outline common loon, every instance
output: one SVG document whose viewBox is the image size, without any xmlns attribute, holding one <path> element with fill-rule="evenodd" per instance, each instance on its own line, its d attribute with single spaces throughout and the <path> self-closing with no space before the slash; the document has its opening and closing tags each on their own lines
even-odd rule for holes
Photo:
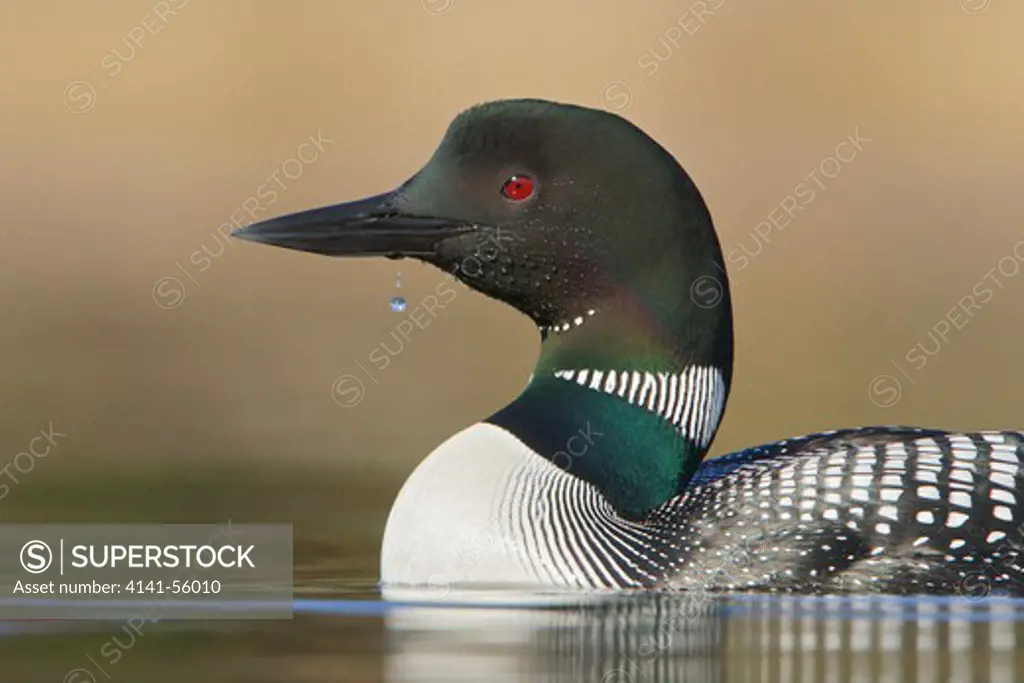
<svg viewBox="0 0 1024 683">
<path fill-rule="evenodd" d="M 235 231 L 242 239 L 333 256 L 412 257 L 446 270 L 475 290 L 513 306 L 536 322 L 542 338 L 540 359 L 526 388 L 512 403 L 445 441 L 407 479 L 390 512 L 382 544 L 381 578 L 384 585 L 457 585 L 601 589 L 649 588 L 809 592 L 952 593 L 978 589 L 979 581 L 995 592 L 1023 594 L 1020 483 L 1024 438 L 1019 431 L 960 433 L 903 427 L 872 427 L 829 431 L 761 446 L 702 462 L 723 416 L 732 376 L 733 336 L 728 280 L 711 216 L 695 184 L 671 155 L 632 123 L 603 111 L 527 98 L 477 105 L 456 117 L 427 165 L 396 190 L 366 199 L 275 218 Z"/>
</svg>

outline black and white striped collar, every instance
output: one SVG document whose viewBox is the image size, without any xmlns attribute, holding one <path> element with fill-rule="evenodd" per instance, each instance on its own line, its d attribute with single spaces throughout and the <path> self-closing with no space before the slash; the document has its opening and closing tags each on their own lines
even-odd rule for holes
<svg viewBox="0 0 1024 683">
<path fill-rule="evenodd" d="M 639 406 L 657 414 L 670 422 L 689 439 L 704 449 L 708 446 L 722 417 L 727 389 L 722 373 L 715 367 L 692 365 L 677 373 L 665 372 L 601 370 L 595 369 L 567 369 L 554 371 L 554 377 L 622 398 L 631 404 Z"/>
</svg>

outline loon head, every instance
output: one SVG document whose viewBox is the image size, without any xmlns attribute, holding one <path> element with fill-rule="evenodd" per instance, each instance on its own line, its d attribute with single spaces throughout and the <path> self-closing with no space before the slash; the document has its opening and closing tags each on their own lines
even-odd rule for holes
<svg viewBox="0 0 1024 683">
<path fill-rule="evenodd" d="M 733 347 L 729 291 L 720 248 L 707 207 L 692 180 L 668 152 L 627 120 L 604 111 L 538 100 L 505 100 L 472 107 L 453 120 L 436 151 L 421 170 L 395 190 L 369 198 L 280 217 L 242 228 L 233 234 L 247 240 L 334 256 L 416 257 L 449 272 L 470 287 L 513 306 L 536 322 L 544 341 L 534 378 L 520 398 L 488 420 L 510 430 L 551 461 L 595 484 L 625 516 L 641 516 L 684 486 L 704 455 L 720 421 L 731 377 Z M 589 446 L 591 457 L 561 458 L 567 438 L 584 428 L 606 436 Z"/>
</svg>

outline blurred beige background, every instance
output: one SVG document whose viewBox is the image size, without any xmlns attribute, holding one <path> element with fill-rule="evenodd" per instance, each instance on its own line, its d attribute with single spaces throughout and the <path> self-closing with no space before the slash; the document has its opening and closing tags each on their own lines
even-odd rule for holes
<svg viewBox="0 0 1024 683">
<path fill-rule="evenodd" d="M 731 269 L 738 345 L 734 390 L 715 454 L 817 429 L 877 423 L 906 423 L 949 428 L 1023 428 L 1024 275 L 1000 279 L 1003 286 L 917 370 L 905 358 L 918 342 L 935 349 L 929 332 L 1024 236 L 1020 204 L 1024 142 L 1024 6 L 1007 0 L 923 0 L 838 3 L 669 2 L 417 0 L 378 2 L 148 1 L 5 3 L 0 18 L 1 90 L 0 350 L 0 466 L 9 462 L 49 423 L 67 436 L 20 484 L 86 471 L 95 479 L 158 462 L 198 481 L 215 471 L 225 489 L 252 465 L 334 469 L 323 488 L 380 484 L 373 503 L 384 511 L 407 472 L 442 439 L 504 405 L 525 384 L 539 341 L 527 318 L 465 289 L 425 330 L 416 329 L 384 372 L 367 360 L 405 316 L 387 310 L 398 267 L 411 304 L 434 291 L 443 274 L 415 262 L 343 261 L 226 241 L 216 234 L 274 174 L 280 183 L 262 218 L 390 189 L 420 168 L 454 115 L 474 102 L 530 95 L 619 110 L 668 148 L 695 178 L 712 210 L 725 251 L 762 248 L 745 269 Z M 870 140 L 783 230 L 773 229 L 766 243 L 753 231 L 855 130 Z M 342 374 L 360 377 L 366 392 L 356 407 L 339 406 L 331 386 Z M 900 400 L 882 408 L 868 387 L 885 374 L 900 382 Z M 350 499 L 329 497 L 309 507 L 344 510 Z M 269 483 L 252 508 L 280 494 Z M 331 141 L 300 149 L 311 136 Z"/>
<path fill-rule="evenodd" d="M 522 389 L 538 349 L 536 330 L 522 315 L 464 289 L 425 329 L 415 329 L 383 372 L 368 359 L 406 317 L 387 310 L 399 266 L 411 306 L 435 290 L 443 274 L 412 262 L 342 261 L 223 240 L 217 228 L 246 216 L 256 196 L 269 216 L 389 190 L 420 168 L 457 112 L 485 99 L 533 96 L 619 110 L 668 148 L 695 178 L 711 208 L 730 262 L 738 341 L 735 387 L 713 454 L 820 429 L 882 422 L 953 428 L 1024 428 L 1024 277 L 1012 249 L 1024 236 L 1020 204 L 1024 142 L 1024 4 L 1010 0 L 722 1 L 385 0 L 380 2 L 236 0 L 38 1 L 0 5 L 0 487 L 0 517 L 5 521 L 282 521 L 295 523 L 297 594 L 358 584 L 372 592 L 381 532 L 390 503 L 410 469 L 444 438 L 502 406 Z M 218 638 L 164 635 L 117 666 L 116 677 L 181 681 L 202 669 L 207 680 L 379 680 L 381 621 L 304 619 L 259 631 L 226 629 Z M 76 639 L 3 639 L 5 667 L 24 680 L 58 680 L 111 637 L 109 631 Z M 800 190 L 812 170 L 822 184 L 785 229 L 765 227 Z M 871 140 L 848 163 L 829 161 L 839 143 L 856 132 Z M 366 392 L 353 407 L 352 384 L 335 385 L 346 374 L 360 379 Z M 44 457 L 38 434 L 52 427 L 60 435 Z M 954 310 L 967 294 L 976 297 L 970 317 Z"/>
</svg>

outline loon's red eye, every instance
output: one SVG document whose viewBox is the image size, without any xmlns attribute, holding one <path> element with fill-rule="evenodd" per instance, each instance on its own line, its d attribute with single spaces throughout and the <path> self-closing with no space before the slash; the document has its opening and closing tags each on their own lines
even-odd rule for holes
<svg viewBox="0 0 1024 683">
<path fill-rule="evenodd" d="M 522 175 L 514 175 L 505 182 L 502 188 L 502 194 L 509 199 L 516 201 L 523 201 L 532 195 L 534 190 L 534 181 L 530 176 Z"/>
</svg>

